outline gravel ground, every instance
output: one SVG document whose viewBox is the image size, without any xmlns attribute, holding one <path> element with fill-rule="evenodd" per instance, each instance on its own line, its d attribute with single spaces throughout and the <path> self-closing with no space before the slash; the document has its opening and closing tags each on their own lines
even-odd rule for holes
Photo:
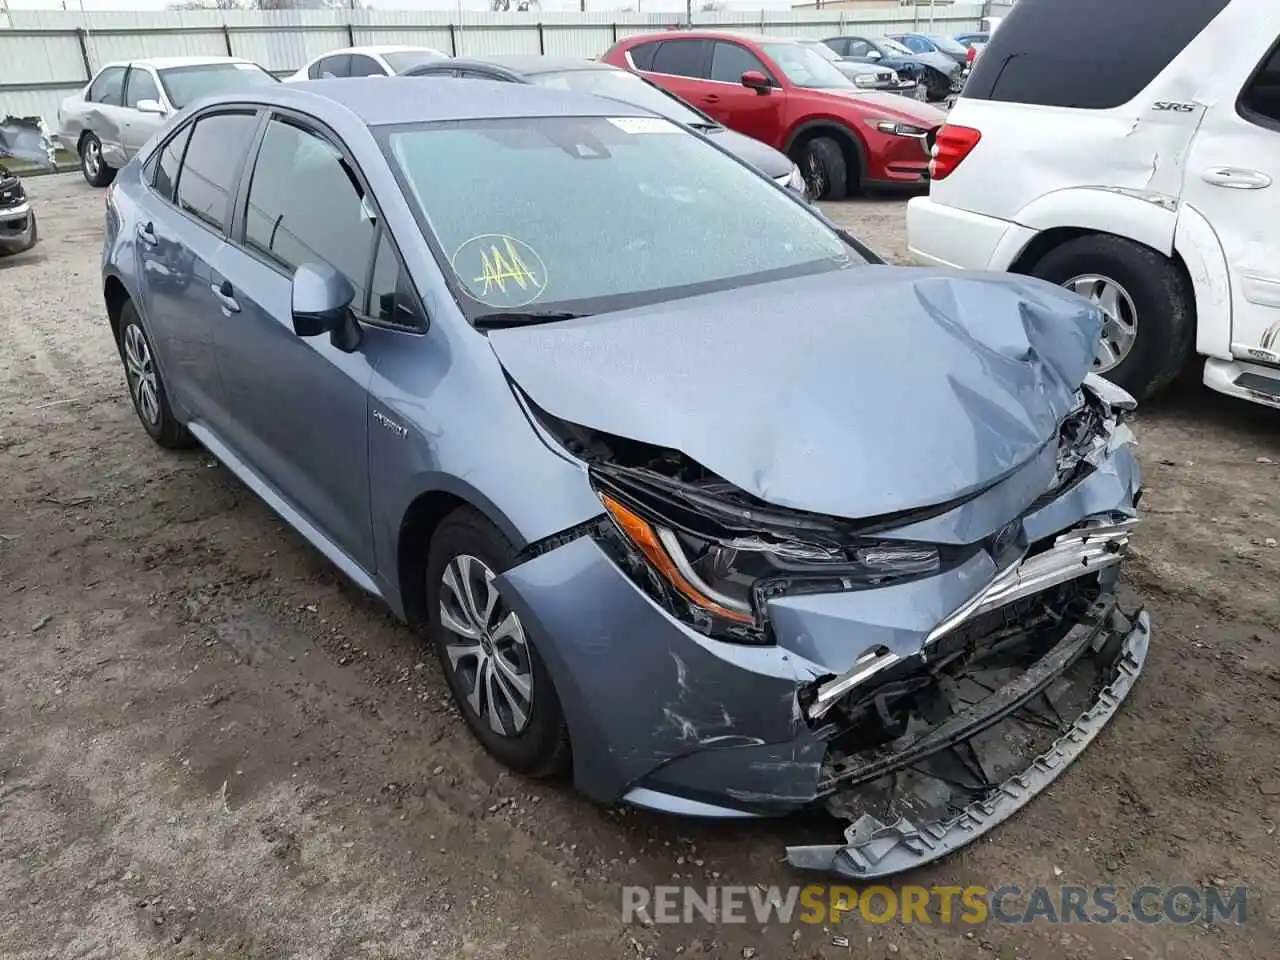
<svg viewBox="0 0 1280 960">
<path fill-rule="evenodd" d="M 44 238 L 36 250 L 0 264 L 0 732 L 0 957 L 362 957 L 1017 958 L 1275 958 L 1280 952 L 1275 804 L 1280 792 L 1279 548 L 1280 417 L 1191 388 L 1149 407 L 1137 424 L 1150 486 L 1128 587 L 1152 612 L 1155 639 L 1145 673 L 1115 722 L 1050 792 L 983 842 L 903 882 L 941 884 L 1247 885 L 1249 917 L 1244 925 L 958 926 L 846 923 L 851 946 L 833 946 L 833 930 L 817 927 L 624 926 L 620 917 L 621 884 L 797 883 L 780 857 L 785 842 L 836 835 L 835 822 L 805 819 L 747 825 L 694 823 L 590 805 L 563 783 L 531 783 L 503 774 L 468 737 L 427 649 L 351 586 L 207 454 L 167 455 L 149 442 L 130 409 L 101 303 L 98 268 L 103 196 L 72 175 L 30 180 Z M 901 200 L 833 204 L 827 211 L 893 259 L 906 256 Z"/>
</svg>

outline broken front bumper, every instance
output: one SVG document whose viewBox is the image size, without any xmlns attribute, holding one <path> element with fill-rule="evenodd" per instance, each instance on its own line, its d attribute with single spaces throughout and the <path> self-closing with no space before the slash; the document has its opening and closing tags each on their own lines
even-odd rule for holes
<svg viewBox="0 0 1280 960">
<path fill-rule="evenodd" d="M 882 877 L 927 864 L 975 840 L 1008 818 L 1053 782 L 1107 724 L 1129 692 L 1145 662 L 1151 625 L 1144 611 L 1131 620 L 1120 613 L 1112 596 L 1104 595 L 1093 603 L 1087 615 L 1037 662 L 982 699 L 949 716 L 928 731 L 895 744 L 885 754 L 830 766 L 828 806 L 851 819 L 842 844 L 790 847 L 786 853 L 793 866 L 861 879 Z M 1067 700 L 1087 687 L 1093 669 L 1101 680 L 1087 704 L 1058 737 L 1053 720 L 1035 712 L 1036 701 L 1043 700 L 1054 713 L 1054 699 Z M 988 764 L 998 767 L 1031 742 L 1039 724 L 1052 731 L 1045 749 L 1030 755 L 1024 767 L 997 779 L 989 779 Z M 960 806 L 955 798 L 969 791 L 983 796 Z M 952 762 L 931 770 L 928 764 L 949 753 Z M 959 676 L 982 688 L 981 679 Z"/>
</svg>

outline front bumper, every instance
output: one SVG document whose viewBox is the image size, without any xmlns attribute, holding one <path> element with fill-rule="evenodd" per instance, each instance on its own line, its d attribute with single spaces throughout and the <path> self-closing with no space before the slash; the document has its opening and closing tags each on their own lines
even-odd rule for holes
<svg viewBox="0 0 1280 960">
<path fill-rule="evenodd" d="M 16 206 L 0 209 L 0 251 L 11 253 L 21 252 L 33 246 L 36 240 L 36 221 L 34 212 L 27 201 Z"/>
</svg>

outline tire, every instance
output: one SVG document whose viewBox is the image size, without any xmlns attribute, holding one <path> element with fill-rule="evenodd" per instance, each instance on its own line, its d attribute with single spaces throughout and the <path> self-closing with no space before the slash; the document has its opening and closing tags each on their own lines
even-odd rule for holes
<svg viewBox="0 0 1280 960">
<path fill-rule="evenodd" d="M 108 166 L 102 156 L 100 141 L 93 133 L 86 133 L 81 139 L 79 147 L 82 174 L 87 182 L 94 187 L 106 187 L 113 181 L 116 175 L 116 170 Z"/>
<path fill-rule="evenodd" d="M 937 102 L 945 99 L 950 93 L 951 84 L 948 78 L 939 71 L 932 68 L 927 68 L 923 79 L 926 89 L 926 99 L 930 102 Z"/>
<path fill-rule="evenodd" d="M 840 200 L 846 197 L 848 189 L 848 170 L 842 149 L 837 141 L 828 137 L 817 137 L 805 143 L 799 165 L 806 182 L 809 194 L 815 200 Z"/>
<path fill-rule="evenodd" d="M 449 514 L 438 527 L 428 549 L 425 589 L 428 631 L 455 701 L 474 736 L 493 757 L 513 771 L 532 777 L 547 777 L 563 771 L 570 763 L 570 743 L 567 725 L 551 677 L 518 617 L 494 590 L 496 602 L 479 642 L 445 625 L 446 607 L 451 624 L 464 626 L 476 623 L 461 595 L 464 582 L 472 584 L 473 608 L 485 606 L 480 589 L 493 590 L 488 575 L 498 575 L 513 566 L 517 553 L 509 539 L 471 507 L 461 507 Z M 517 678 L 530 685 L 522 723 L 511 705 L 521 699 Z M 490 720 L 489 704 L 497 705 L 497 721 Z M 492 676 L 490 683 L 479 682 L 482 676 Z M 450 648 L 458 655 L 456 670 Z M 496 684 L 499 696 L 492 696 Z"/>
<path fill-rule="evenodd" d="M 1094 234 L 1068 241 L 1043 256 L 1031 270 L 1032 275 L 1069 287 L 1096 299 L 1105 282 L 1118 285 L 1121 321 L 1132 315 L 1131 342 L 1125 350 L 1127 323 L 1108 323 L 1103 342 L 1111 344 L 1117 362 L 1108 370 L 1095 365 L 1095 370 L 1142 401 L 1151 397 L 1170 385 L 1180 374 L 1190 358 L 1195 330 L 1194 293 L 1187 278 L 1172 260 L 1147 247 L 1115 236 Z"/>
<path fill-rule="evenodd" d="M 155 442 L 166 449 L 186 449 L 196 445 L 195 439 L 173 414 L 159 370 L 154 358 L 155 354 L 135 308 L 131 302 L 126 302 L 120 313 L 118 348 L 125 368 L 126 382 L 135 411 L 144 428 Z"/>
</svg>

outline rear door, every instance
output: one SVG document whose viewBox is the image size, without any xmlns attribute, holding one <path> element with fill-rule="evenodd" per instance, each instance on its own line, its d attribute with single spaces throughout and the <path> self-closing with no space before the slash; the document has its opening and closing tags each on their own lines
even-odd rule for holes
<svg viewBox="0 0 1280 960">
<path fill-rule="evenodd" d="M 730 128 L 765 143 L 776 143 L 782 127 L 780 119 L 786 96 L 775 75 L 752 50 L 742 44 L 717 39 L 713 45 L 709 79 L 715 87 L 702 95 L 694 104 Z M 748 70 L 761 73 L 772 82 L 772 88 L 766 95 L 744 86 L 740 79 Z"/>
<path fill-rule="evenodd" d="M 718 120 L 723 121 L 716 111 L 702 104 L 702 97 L 718 92 L 708 79 L 710 65 L 712 41 L 690 38 L 658 41 L 632 51 L 633 60 L 638 66 L 643 63 L 648 65 L 640 68 L 642 73 L 659 85 L 686 100 L 699 106 Z"/>
<path fill-rule="evenodd" d="M 141 268 L 145 316 L 166 362 L 168 386 L 175 399 L 189 415 L 220 435 L 227 427 L 227 409 L 214 347 L 215 332 L 229 319 L 216 296 L 212 264 L 225 244 L 224 233 L 230 222 L 235 186 L 259 120 L 251 109 L 206 113 L 179 129 L 163 146 L 156 166 L 146 217 L 139 217 L 137 247 Z"/>
<path fill-rule="evenodd" d="M 166 116 L 153 112 L 144 112 L 138 109 L 138 103 L 148 100 L 163 103 L 157 81 L 149 69 L 135 65 L 129 69 L 125 82 L 124 97 L 125 117 L 123 123 L 123 146 L 127 156 L 131 159 L 138 151 L 165 122 Z"/>
<path fill-rule="evenodd" d="M 1223 246 L 1230 275 L 1232 315 L 1230 351 L 1235 358 L 1280 366 L 1280 233 L 1275 225 L 1280 224 L 1280 44 L 1274 24 L 1271 37 L 1239 41 L 1251 49 L 1272 41 L 1258 63 L 1256 48 L 1253 56 L 1242 55 L 1232 63 L 1215 63 L 1215 71 L 1225 74 L 1223 94 L 1206 113 L 1191 147 L 1182 200 L 1205 216 Z"/>
<path fill-rule="evenodd" d="M 313 78 L 336 78 L 349 76 L 351 55 L 343 54 L 322 57 L 313 67 L 314 72 L 309 72 L 309 76 Z"/>
<path fill-rule="evenodd" d="M 221 247 L 213 276 L 233 306 L 215 335 L 231 419 L 228 441 L 253 470 L 349 557 L 370 572 L 374 568 L 368 486 L 368 385 L 373 371 L 364 350 L 346 353 L 333 346 L 328 335 L 302 338 L 294 334 L 291 309 L 293 272 L 304 263 L 327 263 L 344 275 L 357 293 L 352 305 L 358 316 L 366 316 L 378 229 L 375 209 L 356 174 L 356 166 L 334 138 L 307 119 L 277 114 L 268 122 L 244 192 L 243 211 L 234 231 L 235 243 Z"/>
<path fill-rule="evenodd" d="M 388 70 L 374 58 L 363 54 L 352 54 L 349 59 L 347 75 L 353 77 L 376 76 L 388 76 Z"/>
<path fill-rule="evenodd" d="M 128 159 L 124 145 L 124 123 L 127 115 L 124 106 L 124 86 L 128 68 L 123 66 L 105 68 L 94 81 L 86 98 L 84 124 L 98 139 L 101 145 L 103 158 L 109 166 L 117 169 L 124 166 Z"/>
</svg>

